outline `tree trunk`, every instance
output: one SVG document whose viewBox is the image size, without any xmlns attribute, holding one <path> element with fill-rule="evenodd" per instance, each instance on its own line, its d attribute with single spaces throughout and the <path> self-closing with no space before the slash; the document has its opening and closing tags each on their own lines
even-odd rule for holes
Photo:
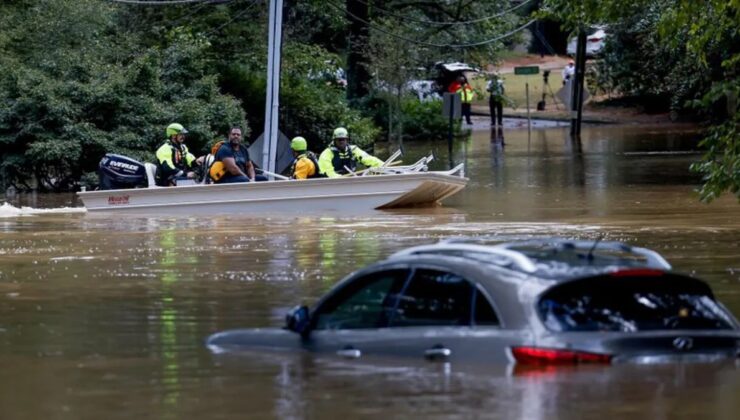
<svg viewBox="0 0 740 420">
<path fill-rule="evenodd" d="M 349 34 L 349 41 L 347 63 L 347 97 L 350 103 L 355 103 L 360 99 L 368 94 L 368 86 L 370 79 L 367 60 L 365 53 L 368 49 L 368 25 L 360 20 L 367 22 L 369 21 L 369 12 L 368 1 L 352 0 L 346 0 L 347 19 L 350 21 Z"/>
</svg>

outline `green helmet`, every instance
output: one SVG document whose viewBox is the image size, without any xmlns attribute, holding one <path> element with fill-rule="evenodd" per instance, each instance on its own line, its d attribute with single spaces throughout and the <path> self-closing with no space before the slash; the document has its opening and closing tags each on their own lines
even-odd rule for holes
<svg viewBox="0 0 740 420">
<path fill-rule="evenodd" d="M 174 135 L 181 134 L 187 134 L 188 132 L 181 124 L 177 123 L 171 123 L 166 129 L 166 135 L 168 138 Z"/>
<path fill-rule="evenodd" d="M 347 129 L 342 127 L 341 127 L 334 129 L 333 135 L 333 139 L 341 138 L 345 138 L 345 139 L 349 137 Z"/>
<path fill-rule="evenodd" d="M 290 145 L 291 149 L 298 152 L 305 151 L 307 150 L 307 142 L 305 138 L 303 137 L 298 136 L 298 137 L 293 138 Z"/>
</svg>

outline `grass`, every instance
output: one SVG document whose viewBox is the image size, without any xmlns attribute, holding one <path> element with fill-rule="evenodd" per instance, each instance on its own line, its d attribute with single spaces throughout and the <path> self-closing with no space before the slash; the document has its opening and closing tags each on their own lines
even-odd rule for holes
<svg viewBox="0 0 740 420">
<path fill-rule="evenodd" d="M 524 76 L 511 73 L 503 74 L 500 77 L 504 80 L 505 94 L 513 102 L 516 108 L 526 108 L 526 84 L 529 83 L 529 100 L 530 108 L 534 109 L 538 101 L 542 100 L 543 82 L 542 70 L 540 74 Z M 480 105 L 487 104 L 489 95 L 485 88 L 487 79 L 484 77 L 479 77 L 471 80 L 471 84 L 476 92 L 476 98 L 474 103 Z M 549 79 L 549 83 L 552 93 L 556 93 L 562 86 L 562 76 L 560 70 L 556 70 L 550 72 Z M 548 97 L 547 101 L 551 103 L 550 92 L 546 87 Z"/>
</svg>

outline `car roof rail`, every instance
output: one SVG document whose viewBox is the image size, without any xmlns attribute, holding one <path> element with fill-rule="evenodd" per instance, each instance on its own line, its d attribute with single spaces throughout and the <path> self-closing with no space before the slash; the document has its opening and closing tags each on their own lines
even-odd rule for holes
<svg viewBox="0 0 740 420">
<path fill-rule="evenodd" d="M 427 254 L 452 254 L 458 252 L 470 252 L 482 254 L 495 258 L 488 262 L 502 266 L 507 266 L 514 265 L 519 270 L 528 273 L 533 273 L 537 271 L 536 264 L 528 257 L 521 252 L 510 250 L 503 248 L 497 248 L 490 246 L 474 244 L 458 243 L 443 241 L 437 244 L 417 246 L 391 254 L 391 258 L 414 255 Z"/>
<path fill-rule="evenodd" d="M 609 251 L 620 252 L 645 258 L 646 263 L 646 267 L 660 269 L 669 270 L 673 268 L 660 254 L 652 250 L 645 248 L 632 246 L 621 242 L 615 241 L 585 240 L 578 240 L 555 238 L 539 239 L 502 244 L 494 246 L 512 250 L 517 247 L 538 246 L 550 246 L 554 252 L 581 251 L 589 250 L 587 255 L 591 255 L 595 251 Z"/>
<path fill-rule="evenodd" d="M 437 244 L 417 246 L 394 253 L 390 258 L 414 255 L 431 254 L 445 254 L 471 258 L 471 254 L 482 254 L 490 257 L 486 262 L 528 273 L 534 273 L 538 271 L 538 262 L 548 257 L 535 257 L 528 255 L 522 248 L 546 248 L 553 256 L 568 252 L 587 251 L 586 258 L 593 261 L 593 251 L 610 251 L 623 253 L 640 257 L 645 259 L 644 267 L 669 270 L 673 267 L 658 253 L 646 248 L 634 247 L 617 241 L 577 240 L 553 238 L 528 240 L 487 245 L 482 244 L 493 239 L 486 237 L 454 237 L 441 240 Z"/>
</svg>

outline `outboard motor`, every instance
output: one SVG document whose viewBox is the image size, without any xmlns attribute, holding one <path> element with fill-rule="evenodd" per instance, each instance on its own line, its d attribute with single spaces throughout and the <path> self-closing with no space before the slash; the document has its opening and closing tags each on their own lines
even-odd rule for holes
<svg viewBox="0 0 740 420">
<path fill-rule="evenodd" d="M 120 155 L 108 153 L 102 158 L 99 164 L 100 190 L 123 189 L 130 188 L 147 187 L 148 183 L 145 165 L 133 159 Z"/>
</svg>

